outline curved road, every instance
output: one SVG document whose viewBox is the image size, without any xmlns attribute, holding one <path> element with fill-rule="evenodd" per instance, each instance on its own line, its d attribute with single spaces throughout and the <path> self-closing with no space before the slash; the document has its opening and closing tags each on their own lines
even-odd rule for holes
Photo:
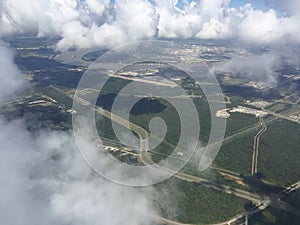
<svg viewBox="0 0 300 225">
<path fill-rule="evenodd" d="M 249 215 L 253 214 L 260 211 L 264 209 L 272 203 L 270 202 L 279 201 L 285 195 L 291 192 L 300 187 L 300 182 L 297 183 L 287 188 L 282 192 L 270 198 L 264 200 L 259 196 L 249 192 L 238 189 L 233 188 L 229 186 L 224 185 L 220 185 L 204 179 L 194 176 L 179 172 L 174 176 L 179 179 L 184 180 L 190 182 L 202 183 L 208 186 L 218 190 L 244 198 L 257 203 L 259 205 L 253 209 L 246 212 L 240 214 L 228 221 L 220 224 L 230 224 L 236 221 L 241 218 L 245 217 L 246 221 L 247 221 Z M 148 150 L 148 144 L 146 140 L 148 139 L 148 132 L 142 128 L 133 123 L 129 122 L 129 125 L 134 132 L 139 136 L 140 142 L 140 156 L 141 160 L 145 165 L 150 166 L 155 169 L 158 169 L 162 172 L 170 172 L 168 168 L 163 168 L 152 162 L 152 158 Z M 254 144 L 254 149 L 252 163 L 252 174 L 257 174 L 257 162 L 258 152 L 259 138 L 267 129 L 262 118 L 261 122 L 262 128 L 259 132 L 255 137 Z M 96 111 L 102 115 L 122 125 L 128 125 L 128 121 L 127 121 L 122 118 L 112 114 L 109 112 L 99 107 L 96 107 Z M 65 62 L 69 61 L 69 63 L 76 61 L 82 62 L 83 61 L 78 55 L 75 56 L 70 53 L 70 55 L 66 57 L 60 58 L 59 56 L 54 59 Z M 165 224 L 176 225 L 183 225 L 183 223 L 172 221 L 161 217 L 156 219 Z M 292 119 L 277 113 L 266 111 L 275 117 L 287 119 L 291 120 Z M 253 127 L 238 133 L 224 139 L 224 141 L 245 132 L 246 132 L 256 128 Z M 84 105 L 90 105 L 90 103 L 81 98 L 76 100 Z M 79 55 L 83 55 L 87 53 L 84 51 L 79 54 Z M 66 95 L 66 93 L 62 93 Z"/>
<path fill-rule="evenodd" d="M 253 175 L 257 174 L 258 162 L 258 154 L 259 140 L 261 135 L 265 132 L 266 132 L 267 128 L 265 123 L 264 122 L 263 117 L 260 118 L 260 123 L 262 127 L 260 131 L 258 132 L 254 138 L 253 154 L 252 157 L 252 165 L 251 174 Z"/>
<path fill-rule="evenodd" d="M 257 205 L 256 207 L 248 211 L 239 214 L 230 220 L 219 224 L 221 225 L 230 224 L 244 217 L 247 221 L 249 216 L 265 209 L 271 204 L 278 205 L 284 209 L 290 210 L 287 204 L 280 204 L 280 199 L 284 196 L 299 188 L 300 186 L 300 182 L 298 182 L 285 189 L 285 190 L 267 199 L 263 199 L 259 195 L 225 185 L 219 184 L 199 177 L 187 174 L 181 172 L 177 172 L 174 176 L 179 179 L 189 182 L 200 183 L 205 186 L 220 191 L 240 197 L 256 203 Z M 140 158 L 142 163 L 152 168 L 161 172 L 174 173 L 174 172 L 167 168 L 159 166 L 152 161 L 151 153 L 148 152 L 148 143 L 147 145 L 148 132 L 142 128 L 135 124 L 130 123 L 130 127 L 137 133 L 140 139 Z M 96 111 L 102 115 L 122 125 L 128 124 L 128 121 L 118 116 L 114 115 L 107 111 L 99 107 L 96 107 Z M 161 218 L 156 218 L 162 223 L 172 225 L 185 225 L 185 224 L 160 217 Z M 265 132 L 267 128 L 264 123 L 263 119 L 261 119 L 262 128 L 256 136 L 256 146 L 258 146 L 259 138 L 261 134 Z M 78 99 L 76 100 L 85 105 L 89 105 L 89 103 L 83 99 Z M 257 162 L 257 156 L 256 158 L 256 164 Z"/>
<path fill-rule="evenodd" d="M 205 179 L 195 176 L 180 172 L 174 175 L 179 179 L 190 182 L 200 183 L 208 187 L 230 194 L 255 202 L 258 206 L 253 209 L 243 213 L 239 214 L 230 220 L 219 224 L 230 224 L 244 217 L 245 217 L 247 221 L 248 216 L 258 212 L 264 209 L 268 206 L 273 202 L 278 201 L 285 195 L 291 192 L 300 187 L 300 182 L 292 185 L 276 196 L 276 195 L 271 198 L 266 199 L 262 199 L 261 196 L 242 190 L 230 187 L 230 186 L 215 183 Z M 135 124 L 128 122 L 133 131 L 139 136 L 140 140 L 140 158 L 143 163 L 148 166 L 152 167 L 153 169 L 157 169 L 161 172 L 174 173 L 171 171 L 167 168 L 163 168 L 156 164 L 152 160 L 151 153 L 148 152 L 148 143 L 147 145 L 148 132 L 142 128 Z M 110 119 L 122 125 L 127 125 L 128 121 L 116 115 L 111 114 L 109 111 L 104 110 L 100 107 L 96 107 L 96 111 L 105 117 Z M 185 225 L 179 222 L 173 221 L 161 217 L 156 219 L 163 224 L 176 225 Z M 83 105 L 88 106 L 91 104 L 85 100 L 81 98 L 74 99 Z M 61 91 L 60 92 L 66 95 L 68 95 Z"/>
</svg>

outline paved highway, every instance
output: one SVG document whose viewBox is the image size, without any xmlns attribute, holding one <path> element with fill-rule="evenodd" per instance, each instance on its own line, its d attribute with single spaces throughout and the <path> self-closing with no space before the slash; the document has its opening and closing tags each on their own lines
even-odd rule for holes
<svg viewBox="0 0 300 225">
<path fill-rule="evenodd" d="M 215 225 L 229 225 L 245 217 L 245 223 L 242 223 L 246 225 L 248 224 L 248 218 L 249 216 L 257 213 L 265 209 L 270 205 L 279 208 L 283 210 L 289 211 L 298 215 L 299 211 L 293 207 L 286 203 L 281 201 L 281 198 L 300 188 L 300 181 L 299 181 L 294 184 L 291 185 L 282 191 L 266 199 L 259 205 L 243 213 L 237 215 L 233 218 L 228 221 L 223 222 Z"/>
<path fill-rule="evenodd" d="M 269 114 L 279 118 L 288 120 L 292 122 L 300 124 L 300 121 L 294 119 L 288 116 L 281 114 L 265 109 L 263 109 L 263 111 L 268 113 Z"/>
<path fill-rule="evenodd" d="M 174 175 L 179 179 L 190 182 L 200 183 L 205 186 L 230 194 L 243 198 L 256 203 L 256 207 L 246 212 L 240 214 L 236 216 L 230 220 L 218 225 L 230 224 L 244 217 L 248 220 L 248 216 L 254 214 L 263 210 L 267 207 L 273 202 L 279 201 L 284 196 L 299 188 L 300 186 L 300 181 L 294 184 L 287 188 L 283 191 L 267 199 L 264 199 L 259 195 L 235 188 L 225 185 L 220 184 L 198 177 L 180 172 L 179 172 Z M 135 124 L 130 122 L 99 107 L 96 107 L 95 110 L 99 113 L 105 117 L 110 119 L 120 124 L 121 125 L 125 126 L 129 123 L 130 126 L 135 133 L 139 136 L 140 140 L 140 158 L 142 163 L 148 166 L 161 172 L 174 173 L 170 169 L 162 167 L 156 164 L 152 160 L 151 154 L 148 150 L 148 145 L 147 141 L 149 136 L 147 131 Z M 184 225 L 184 224 L 162 218 L 158 220 L 166 224 L 175 225 Z M 91 104 L 89 102 L 81 98 L 77 97 L 75 100 L 83 105 L 88 106 Z M 287 209 L 285 204 L 285 209 Z"/>
<path fill-rule="evenodd" d="M 252 193 L 239 189 L 230 187 L 231 186 L 219 184 L 199 177 L 187 174 L 181 172 L 175 173 L 177 172 L 172 170 L 164 167 L 162 167 L 157 164 L 153 162 L 151 155 L 148 151 L 148 136 L 149 138 L 148 132 L 144 129 L 133 123 L 129 122 L 130 126 L 133 130 L 139 136 L 140 140 L 140 159 L 143 164 L 151 168 L 163 173 L 175 174 L 174 176 L 179 179 L 190 182 L 201 183 L 205 186 L 212 188 L 219 191 L 222 191 L 228 194 L 232 194 L 239 197 L 243 198 L 256 203 L 261 203 L 262 198 L 256 194 Z M 113 114 L 108 111 L 96 106 L 95 109 L 96 111 L 105 117 L 110 119 L 120 124 L 121 125 L 126 127 L 128 121 L 118 116 Z M 77 96 L 75 100 L 83 105 L 88 106 L 91 104 L 87 101 Z"/>
<path fill-rule="evenodd" d="M 264 122 L 263 117 L 260 118 L 260 123 L 262 127 L 260 131 L 258 132 L 254 138 L 253 154 L 252 159 L 252 165 L 251 174 L 253 175 L 257 174 L 258 162 L 258 153 L 259 141 L 260 137 L 267 129 L 266 124 Z"/>
</svg>

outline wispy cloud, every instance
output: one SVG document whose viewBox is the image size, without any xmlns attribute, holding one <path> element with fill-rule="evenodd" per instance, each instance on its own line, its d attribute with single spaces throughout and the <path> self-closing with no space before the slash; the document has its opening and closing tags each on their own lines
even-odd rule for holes
<svg viewBox="0 0 300 225">
<path fill-rule="evenodd" d="M 138 225 L 150 225 L 155 213 L 151 198 L 153 193 L 151 189 L 137 189 L 121 186 L 107 181 L 94 174 L 81 157 L 76 147 L 73 137 L 70 133 L 48 130 L 42 130 L 32 133 L 27 130 L 23 119 L 13 120 L 8 122 L 4 117 L 0 117 L 0 185 L 0 224 L 17 225 L 30 224 L 34 225 L 43 224 L 67 224 L 94 225 L 98 224 L 113 225 L 127 224 Z M 0 52 L 0 66 L 1 70 L 0 77 L 0 100 L 2 104 L 8 97 L 27 86 L 14 63 L 11 50 L 1 41 Z"/>
</svg>

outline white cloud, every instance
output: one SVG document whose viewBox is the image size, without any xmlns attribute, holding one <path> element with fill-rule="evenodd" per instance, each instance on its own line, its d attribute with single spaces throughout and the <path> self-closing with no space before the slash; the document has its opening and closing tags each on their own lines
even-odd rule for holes
<svg viewBox="0 0 300 225">
<path fill-rule="evenodd" d="M 195 12 L 190 8 L 186 8 L 186 11 L 181 11 L 174 7 L 173 3 L 167 0 L 161 1 L 155 1 L 156 9 L 159 15 L 159 23 L 158 25 L 159 37 L 178 38 L 186 38 L 194 36 L 196 34 L 196 30 L 200 29 L 201 17 Z"/>
<path fill-rule="evenodd" d="M 274 5 L 280 10 L 284 13 L 288 14 L 289 15 L 299 15 L 300 13 L 299 9 L 300 7 L 300 1 L 296 0 L 287 0 L 283 1 L 279 0 L 274 0 L 275 4 Z"/>
<path fill-rule="evenodd" d="M 110 5 L 110 0 L 101 0 L 103 1 L 95 0 L 86 0 L 87 5 L 88 9 L 88 10 L 97 15 L 103 15 L 106 10 L 107 10 L 109 5 Z"/>
<path fill-rule="evenodd" d="M 248 43 L 267 44 L 285 40 L 300 43 L 300 37 L 299 32 L 300 16 L 298 11 L 299 1 L 295 0 L 279 1 L 275 5 L 276 9 L 271 9 L 267 11 L 254 10 L 250 4 L 237 8 L 230 8 L 230 0 L 201 0 L 189 2 L 185 1 L 183 9 L 176 8 L 177 1 L 165 0 L 117 0 L 115 5 L 112 7 L 109 0 L 96 1 L 92 0 L 81 1 L 77 0 L 24 0 L 21 5 L 18 0 L 5 0 L 1 4 L 0 34 L 5 35 L 15 33 L 33 32 L 41 36 L 59 35 L 62 39 L 57 48 L 65 50 L 71 47 L 83 48 L 97 46 L 107 46 L 112 47 L 122 43 L 158 37 L 179 38 L 237 38 Z M 278 16 L 277 9 L 286 12 L 283 16 Z"/>
<path fill-rule="evenodd" d="M 246 79 L 250 81 L 254 81 L 263 82 L 265 85 L 272 86 L 276 85 L 277 81 L 274 74 L 275 70 L 279 68 L 281 64 L 280 61 L 280 53 L 272 51 L 261 55 L 250 55 L 242 57 L 240 56 L 235 56 L 229 60 L 215 64 L 213 68 L 214 71 L 223 71 L 231 73 L 231 75 L 238 78 L 242 78 Z"/>
<path fill-rule="evenodd" d="M 154 7 L 149 1 L 145 0 L 128 0 L 130 1 L 122 0 L 118 0 L 116 6 L 116 21 L 123 29 L 128 36 L 136 40 L 155 37 L 156 31 L 158 15 L 157 15 Z"/>
<path fill-rule="evenodd" d="M 86 36 L 88 32 L 88 28 L 83 26 L 79 21 L 73 21 L 63 25 L 62 30 L 62 34 L 63 38 L 59 41 L 57 45 L 57 49 L 62 50 L 67 50 L 73 47 L 74 46 L 80 46 L 83 48 L 89 48 L 91 43 L 87 40 Z"/>
<path fill-rule="evenodd" d="M 9 46 L 0 40 L 0 69 L 1 67 L 0 76 L 0 106 L 2 102 L 3 103 L 4 99 L 15 93 L 15 92 L 19 90 L 26 85 L 26 83 L 21 77 L 18 68 L 12 63 L 13 59 L 13 54 L 9 48 Z"/>
<path fill-rule="evenodd" d="M 107 181 L 94 174 L 81 157 L 72 135 L 66 132 L 62 132 L 47 130 L 32 133 L 27 130 L 22 119 L 8 122 L 0 116 L 0 185 L 0 224 L 15 225 L 29 224 L 33 225 L 46 224 L 44 225 L 57 224 L 92 225 L 96 224 L 115 225 L 125 224 L 140 225 L 150 225 L 154 214 L 151 197 L 153 193 L 151 189 L 137 189 L 121 186 Z M 1 42 L 0 47 L 0 64 L 1 70 L 0 99 L 3 103 L 7 96 L 12 95 L 23 86 L 23 81 L 13 61 L 12 53 L 6 45 Z"/>
<path fill-rule="evenodd" d="M 269 43 L 273 41 L 277 41 L 281 39 L 284 34 L 282 31 L 280 21 L 277 17 L 275 11 L 271 10 L 264 12 L 257 10 L 250 9 L 244 12 L 244 17 L 238 27 L 238 35 L 242 40 L 261 43 Z"/>
<path fill-rule="evenodd" d="M 12 224 L 16 225 L 27 224 L 69 224 L 94 225 L 101 223 L 107 225 L 117 225 L 126 223 L 136 225 L 150 225 L 154 212 L 150 198 L 151 192 L 143 190 L 138 190 L 131 188 L 127 188 L 104 180 L 97 176 L 93 175 L 91 171 L 83 161 L 76 149 L 71 136 L 66 133 L 51 131 L 46 131 L 34 136 L 25 129 L 22 121 L 15 121 L 7 123 L 0 120 L 1 129 L 0 134 L 0 149 L 1 153 L 0 166 L 0 181 L 1 185 L 0 208 L 1 215 L 0 220 L 0 224 Z"/>
</svg>

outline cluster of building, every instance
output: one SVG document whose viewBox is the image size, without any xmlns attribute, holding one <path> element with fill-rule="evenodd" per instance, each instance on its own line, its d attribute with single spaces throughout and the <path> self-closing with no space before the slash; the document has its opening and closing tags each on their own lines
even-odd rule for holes
<svg viewBox="0 0 300 225">
<path fill-rule="evenodd" d="M 219 110 L 216 112 L 216 116 L 219 118 L 224 118 L 228 119 L 230 117 L 230 113 L 227 111 L 230 109 L 221 109 L 223 110 Z"/>
<path fill-rule="evenodd" d="M 136 154 L 132 149 L 126 147 L 120 148 L 121 147 L 106 146 L 102 146 L 102 148 L 106 151 L 113 153 L 120 153 L 120 156 L 132 156 L 136 157 L 137 156 L 137 152 Z"/>
<path fill-rule="evenodd" d="M 259 110 L 255 109 L 242 106 L 237 106 L 239 107 L 235 107 L 229 112 L 237 112 L 247 114 L 255 115 L 257 117 L 262 117 L 267 115 L 268 113 L 261 110 Z"/>
<path fill-rule="evenodd" d="M 290 118 L 296 120 L 296 121 L 300 121 L 300 112 L 299 114 L 291 115 Z"/>
<path fill-rule="evenodd" d="M 193 63 L 194 62 L 216 62 L 220 61 L 219 57 L 225 56 L 230 58 L 230 54 L 234 52 L 238 52 L 241 54 L 245 54 L 242 49 L 236 49 L 226 46 L 217 46 L 213 45 L 209 46 L 193 44 L 184 44 L 180 47 L 182 48 L 171 49 L 167 49 L 167 53 L 168 53 L 173 56 L 176 56 L 178 61 L 185 61 Z"/>
<path fill-rule="evenodd" d="M 153 76 L 160 71 L 157 69 L 139 69 L 141 70 L 125 71 L 121 71 L 117 73 L 117 75 L 124 76 Z"/>
<path fill-rule="evenodd" d="M 284 79 L 285 78 L 296 80 L 299 80 L 300 79 L 300 75 L 283 75 Z"/>
<path fill-rule="evenodd" d="M 29 105 L 46 105 L 57 104 L 57 101 L 50 97 L 46 95 L 39 95 L 40 99 L 38 100 L 32 101 L 27 104 Z"/>
<path fill-rule="evenodd" d="M 252 102 L 249 100 L 247 100 L 246 103 L 248 105 L 254 106 L 255 107 L 262 108 L 270 106 L 272 103 L 264 101 L 258 101 Z"/>
<path fill-rule="evenodd" d="M 253 87 L 253 88 L 262 90 L 263 89 L 267 88 L 267 87 L 266 83 L 260 82 L 250 82 L 244 85 L 246 86 Z"/>
<path fill-rule="evenodd" d="M 235 112 L 254 115 L 257 117 L 262 117 L 267 115 L 268 113 L 261 110 L 259 110 L 242 106 L 238 106 L 231 109 L 223 109 L 216 112 L 216 116 L 219 118 L 226 118 L 226 119 L 230 117 L 230 113 L 235 113 Z"/>
</svg>

